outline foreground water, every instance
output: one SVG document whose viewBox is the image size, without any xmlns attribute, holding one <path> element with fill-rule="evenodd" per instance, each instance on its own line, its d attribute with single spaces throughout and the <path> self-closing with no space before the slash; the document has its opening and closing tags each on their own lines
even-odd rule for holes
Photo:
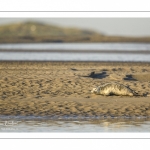
<svg viewBox="0 0 150 150">
<path fill-rule="evenodd" d="M 60 120 L 51 120 L 42 118 L 32 119 L 22 119 L 15 119 L 1 118 L 0 121 L 0 132 L 97 132 L 95 133 L 102 132 L 150 132 L 150 119 L 143 118 L 129 119 L 82 119 L 74 120 L 70 119 Z"/>
<path fill-rule="evenodd" d="M 32 44 L 0 44 L 0 60 L 12 60 L 23 61 L 21 60 L 30 61 L 118 61 L 125 62 L 123 61 L 142 62 L 150 62 L 150 44 L 140 43 L 40 43 L 34 44 L 30 43 Z"/>
</svg>

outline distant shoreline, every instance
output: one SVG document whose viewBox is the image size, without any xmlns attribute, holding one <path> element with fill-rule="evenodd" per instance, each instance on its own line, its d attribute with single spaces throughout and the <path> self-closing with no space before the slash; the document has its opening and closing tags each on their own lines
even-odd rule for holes
<svg viewBox="0 0 150 150">
<path fill-rule="evenodd" d="M 128 51 L 130 50 L 125 51 L 127 50 L 90 50 L 92 51 L 86 50 L 62 50 L 64 49 L 60 50 L 41 50 L 43 49 L 39 50 L 41 49 L 36 50 L 30 49 L 24 50 L 26 49 L 19 49 L 21 50 L 17 49 L 18 50 L 10 49 L 0 49 L 0 52 L 9 52 L 7 53 L 11 52 L 15 52 L 13 53 L 18 52 L 26 52 L 31 53 L 29 52 L 34 53 L 38 53 L 36 52 L 40 53 L 44 52 L 51 53 L 117 53 L 121 54 L 122 53 L 137 54 L 150 54 L 150 51 L 148 50 L 139 50 L 135 51 L 134 49 L 134 51 L 132 50 Z"/>
<path fill-rule="evenodd" d="M 93 43 L 102 42 L 120 42 L 124 43 L 127 42 L 146 43 L 150 43 L 150 37 L 140 37 L 120 36 L 113 36 L 101 34 L 94 31 L 82 29 L 74 28 L 68 28 L 60 27 L 52 25 L 43 24 L 36 22 L 27 22 L 23 23 L 19 23 L 6 25 L 0 26 L 0 43 L 65 43 L 69 43 L 73 42 L 76 43 L 81 42 L 79 43 L 88 42 L 88 43 L 95 42 Z"/>
<path fill-rule="evenodd" d="M 93 39 L 87 40 L 81 38 L 75 39 L 71 37 L 67 37 L 67 39 L 63 38 L 59 39 L 51 39 L 45 40 L 41 37 L 38 37 L 36 40 L 36 37 L 33 37 L 32 41 L 29 37 L 29 40 L 28 38 L 24 40 L 24 37 L 13 37 L 9 38 L 9 37 L 4 38 L 0 38 L 0 44 L 9 44 L 13 43 L 11 44 L 18 43 L 150 43 L 150 37 L 145 37 L 141 38 L 143 37 L 138 38 L 134 37 L 132 39 L 132 37 L 130 38 L 126 37 L 117 37 L 103 36 L 103 38 L 100 38 L 102 37 L 92 40 Z"/>
</svg>

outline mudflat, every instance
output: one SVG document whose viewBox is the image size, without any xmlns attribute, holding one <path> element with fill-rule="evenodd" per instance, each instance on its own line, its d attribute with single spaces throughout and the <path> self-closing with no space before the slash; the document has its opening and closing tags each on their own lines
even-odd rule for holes
<svg viewBox="0 0 150 150">
<path fill-rule="evenodd" d="M 109 63 L 101 62 L 0 62 L 0 115 L 28 116 L 74 116 L 90 116 L 92 117 L 97 116 L 106 117 L 104 116 L 117 117 L 127 116 L 131 117 L 136 116 L 141 116 L 150 117 L 150 63 L 130 63 L 108 62 Z M 142 96 L 135 96 L 131 97 L 127 96 L 105 96 L 92 94 L 90 91 L 95 87 L 110 82 L 115 82 L 123 84 L 134 90 Z"/>
</svg>

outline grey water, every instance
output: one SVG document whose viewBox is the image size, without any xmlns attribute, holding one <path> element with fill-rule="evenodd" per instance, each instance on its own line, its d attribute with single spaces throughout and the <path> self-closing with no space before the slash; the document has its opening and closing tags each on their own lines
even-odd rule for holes
<svg viewBox="0 0 150 150">
<path fill-rule="evenodd" d="M 79 120 L 59 120 L 39 119 L 21 119 L 17 118 L 19 119 L 0 119 L 0 132 L 72 132 L 89 132 L 87 133 L 93 132 L 97 133 L 106 132 L 127 132 L 131 133 L 136 132 L 150 132 L 150 119 L 103 119 L 91 119 L 85 120 L 87 119 Z"/>
<path fill-rule="evenodd" d="M 3 61 L 7 60 L 18 61 L 112 61 L 131 62 L 150 62 L 150 44 L 142 43 L 36 43 L 32 44 L 34 43 L 27 44 L 22 43 L 18 44 L 0 44 L 0 60 Z"/>
</svg>

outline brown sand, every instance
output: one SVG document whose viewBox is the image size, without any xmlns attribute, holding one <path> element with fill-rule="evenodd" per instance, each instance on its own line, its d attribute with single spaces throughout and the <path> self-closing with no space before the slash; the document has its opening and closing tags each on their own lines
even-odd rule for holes
<svg viewBox="0 0 150 150">
<path fill-rule="evenodd" d="M 63 115 L 72 116 L 118 116 L 116 117 L 125 116 L 150 116 L 150 63 L 112 63 L 90 62 L 0 62 L 0 115 L 16 115 L 27 116 L 31 115 L 38 116 L 65 116 Z M 132 97 L 122 96 L 109 96 L 95 95 L 90 93 L 93 87 L 98 86 L 108 82 L 117 82 L 128 86 L 135 91 L 140 94 L 145 96 Z"/>
</svg>

